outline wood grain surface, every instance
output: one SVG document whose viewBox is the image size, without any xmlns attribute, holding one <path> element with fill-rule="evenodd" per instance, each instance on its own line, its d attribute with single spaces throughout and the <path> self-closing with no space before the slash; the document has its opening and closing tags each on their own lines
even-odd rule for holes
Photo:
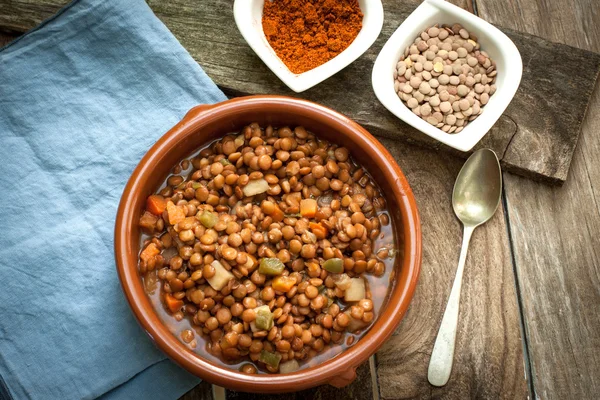
<svg viewBox="0 0 600 400">
<path fill-rule="evenodd" d="M 454 216 L 451 203 L 451 195 L 454 182 L 463 161 L 428 150 L 420 149 L 389 140 L 383 140 L 383 144 L 389 149 L 405 173 L 417 200 L 422 223 L 423 239 L 423 264 L 418 288 L 408 313 L 393 336 L 377 354 L 380 395 L 385 399 L 465 398 L 492 399 L 496 398 L 523 399 L 528 395 L 524 369 L 522 344 L 519 325 L 519 316 L 507 230 L 503 210 L 499 209 L 493 218 L 474 232 L 466 262 L 461 299 L 459 324 L 453 370 L 448 384 L 442 388 L 433 388 L 427 381 L 427 370 L 430 356 L 454 277 L 460 250 L 462 234 L 461 224 Z"/>
<path fill-rule="evenodd" d="M 190 0 L 148 0 L 149 5 L 214 81 L 230 96 L 247 94 L 276 93 L 302 97 L 331 107 L 349 116 L 377 135 L 406 141 L 442 150 L 464 158 L 469 155 L 443 145 L 414 129 L 398 119 L 383 107 L 376 98 L 371 87 L 371 75 L 373 63 L 383 44 L 406 17 L 421 2 L 416 0 L 390 0 L 384 2 L 385 18 L 382 32 L 373 46 L 354 63 L 321 84 L 299 95 L 286 88 L 252 51 L 238 32 L 234 22 L 230 0 L 207 0 L 200 3 Z M 522 175 L 561 184 L 565 179 L 579 132 L 579 110 L 585 111 L 590 92 L 597 74 L 600 56 L 532 39 L 527 35 L 514 32 L 510 35 L 520 48 L 526 50 L 522 54 L 526 68 L 524 76 L 529 81 L 517 94 L 513 105 L 500 119 L 496 125 L 476 148 L 490 147 L 503 159 L 503 169 Z M 0 27 L 24 31 L 38 24 L 65 4 L 67 0 L 0 0 L 6 11 L 0 13 Z M 560 111 L 540 118 L 531 113 L 531 104 L 544 102 Z M 589 66 L 578 74 L 569 74 L 569 63 L 584 58 Z M 472 9 L 470 0 L 455 0 L 463 8 Z M 537 73 L 539 68 L 551 63 L 554 67 L 544 74 Z M 540 144 L 532 152 L 530 137 L 538 139 Z M 556 79 L 567 79 L 563 87 L 557 83 Z M 549 86 L 555 86 L 555 90 L 544 90 Z"/>
<path fill-rule="evenodd" d="M 183 396 L 178 399 L 180 400 L 213 400 L 212 385 L 207 382 L 202 382 Z"/>
<path fill-rule="evenodd" d="M 11 42 L 12 40 L 16 39 L 17 36 L 15 34 L 7 32 L 1 31 L 0 32 L 0 48 Z"/>
<path fill-rule="evenodd" d="M 600 189 L 600 91 L 598 86 L 593 95 L 568 179 L 562 188 L 552 188 L 509 174 L 505 174 L 505 190 L 510 232 L 521 294 L 535 394 L 539 399 L 597 399 L 600 392 L 600 312 Z M 575 0 L 565 4 L 562 0 L 514 0 L 503 2 L 492 0 L 477 0 L 477 7 L 481 16 L 490 21 L 585 49 L 600 51 L 600 2 L 593 0 Z"/>
</svg>

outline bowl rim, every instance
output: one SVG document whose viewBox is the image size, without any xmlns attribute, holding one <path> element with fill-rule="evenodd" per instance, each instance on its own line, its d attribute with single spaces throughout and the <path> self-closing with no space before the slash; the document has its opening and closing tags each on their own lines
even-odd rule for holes
<svg viewBox="0 0 600 400">
<path fill-rule="evenodd" d="M 393 158 L 380 142 L 354 121 L 331 109 L 309 101 L 283 96 L 270 96 L 260 95 L 232 99 L 212 105 L 198 106 L 190 110 L 183 119 L 156 142 L 143 157 L 133 172 L 124 189 L 116 216 L 114 249 L 118 275 L 128 303 L 138 321 L 156 345 L 174 361 L 188 371 L 214 384 L 242 391 L 270 393 L 300 390 L 327 383 L 337 386 L 343 386 L 354 380 L 356 367 L 369 358 L 394 331 L 404 315 L 414 294 L 420 270 L 422 254 L 421 226 L 414 196 L 403 173 Z M 404 235 L 404 260 L 396 279 L 403 278 L 403 284 L 396 285 L 385 307 L 371 329 L 353 346 L 331 359 L 312 367 L 294 373 L 282 375 L 249 375 L 219 366 L 189 350 L 160 321 L 145 292 L 135 263 L 128 261 L 137 246 L 129 233 L 134 225 L 133 217 L 136 211 L 133 204 L 144 181 L 150 180 L 155 163 L 160 155 L 167 151 L 173 151 L 186 137 L 196 134 L 201 127 L 211 121 L 224 118 L 241 110 L 263 110 L 269 106 L 273 113 L 284 109 L 302 114 L 325 118 L 332 129 L 339 129 L 376 154 L 375 162 L 384 174 L 400 209 Z"/>
<path fill-rule="evenodd" d="M 255 26 L 252 20 L 252 10 L 255 2 L 260 1 L 264 4 L 264 0 L 235 0 L 233 6 L 234 18 L 239 31 L 244 39 L 254 52 L 273 73 L 287 86 L 296 93 L 302 92 L 318 84 L 334 75 L 352 63 L 368 50 L 379 36 L 384 23 L 384 12 L 381 0 L 362 0 L 368 9 L 360 8 L 363 13 L 363 25 L 358 35 L 349 46 L 335 57 L 323 64 L 301 74 L 296 74 L 290 71 L 274 52 L 266 40 L 262 26 Z M 365 26 L 364 22 L 368 13 L 370 23 Z M 365 36 L 357 41 L 361 34 Z"/>
<path fill-rule="evenodd" d="M 424 0 L 400 25 L 392 34 L 379 53 L 374 64 L 371 77 L 373 89 L 379 101 L 394 115 L 421 132 L 444 144 L 461 151 L 469 151 L 485 136 L 500 117 L 510 103 L 518 88 L 522 77 L 522 61 L 519 51 L 510 38 L 496 27 L 479 17 L 451 3 L 441 0 Z M 422 28 L 422 21 L 435 14 L 441 19 L 451 17 L 456 22 L 470 26 L 473 31 L 478 34 L 485 32 L 494 48 L 498 51 L 502 59 L 511 60 L 506 64 L 505 73 L 509 77 L 491 98 L 483 113 L 458 134 L 449 134 L 436 127 L 431 125 L 414 114 L 399 98 L 393 89 L 394 83 L 390 68 L 391 62 L 397 63 L 397 59 L 391 60 L 400 49 L 396 44 L 405 40 L 407 36 L 416 37 Z"/>
</svg>

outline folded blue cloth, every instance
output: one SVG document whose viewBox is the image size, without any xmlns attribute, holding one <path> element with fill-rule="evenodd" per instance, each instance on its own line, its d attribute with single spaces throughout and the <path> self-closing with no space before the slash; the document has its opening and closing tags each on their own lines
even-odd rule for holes
<svg viewBox="0 0 600 400">
<path fill-rule="evenodd" d="M 0 397 L 19 399 L 88 399 L 103 396 L 107 398 L 175 399 L 200 381 L 166 359 L 137 324 L 124 298 L 116 272 L 113 254 L 113 228 L 118 203 L 127 178 L 147 149 L 194 105 L 221 101 L 226 98 L 142 0 L 79 0 L 72 3 L 53 18 L 0 51 L 0 225 L 3 229 L 0 240 Z"/>
</svg>

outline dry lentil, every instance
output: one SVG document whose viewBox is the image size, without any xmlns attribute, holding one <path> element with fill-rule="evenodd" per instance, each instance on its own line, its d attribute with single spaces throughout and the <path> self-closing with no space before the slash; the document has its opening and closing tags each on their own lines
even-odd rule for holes
<svg viewBox="0 0 600 400">
<path fill-rule="evenodd" d="M 475 35 L 469 32 L 459 24 L 441 26 L 437 24 L 425 30 L 405 50 L 397 64 L 394 73 L 394 89 L 409 109 L 424 120 L 448 133 L 458 133 L 470 122 L 479 116 L 495 90 L 496 64 L 480 47 Z"/>
</svg>

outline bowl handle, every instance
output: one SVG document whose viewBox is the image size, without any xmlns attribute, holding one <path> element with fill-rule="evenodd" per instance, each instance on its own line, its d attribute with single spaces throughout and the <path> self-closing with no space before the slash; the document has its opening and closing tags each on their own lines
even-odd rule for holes
<svg viewBox="0 0 600 400">
<path fill-rule="evenodd" d="M 351 367 L 349 369 L 334 377 L 329 381 L 329 385 L 333 386 L 337 388 L 341 388 L 346 386 L 353 382 L 356 378 L 356 367 Z"/>
<path fill-rule="evenodd" d="M 213 108 L 216 104 L 200 104 L 190 109 L 185 115 L 181 121 L 182 122 L 187 122 L 194 119 L 200 115 L 201 114 Z"/>
</svg>

